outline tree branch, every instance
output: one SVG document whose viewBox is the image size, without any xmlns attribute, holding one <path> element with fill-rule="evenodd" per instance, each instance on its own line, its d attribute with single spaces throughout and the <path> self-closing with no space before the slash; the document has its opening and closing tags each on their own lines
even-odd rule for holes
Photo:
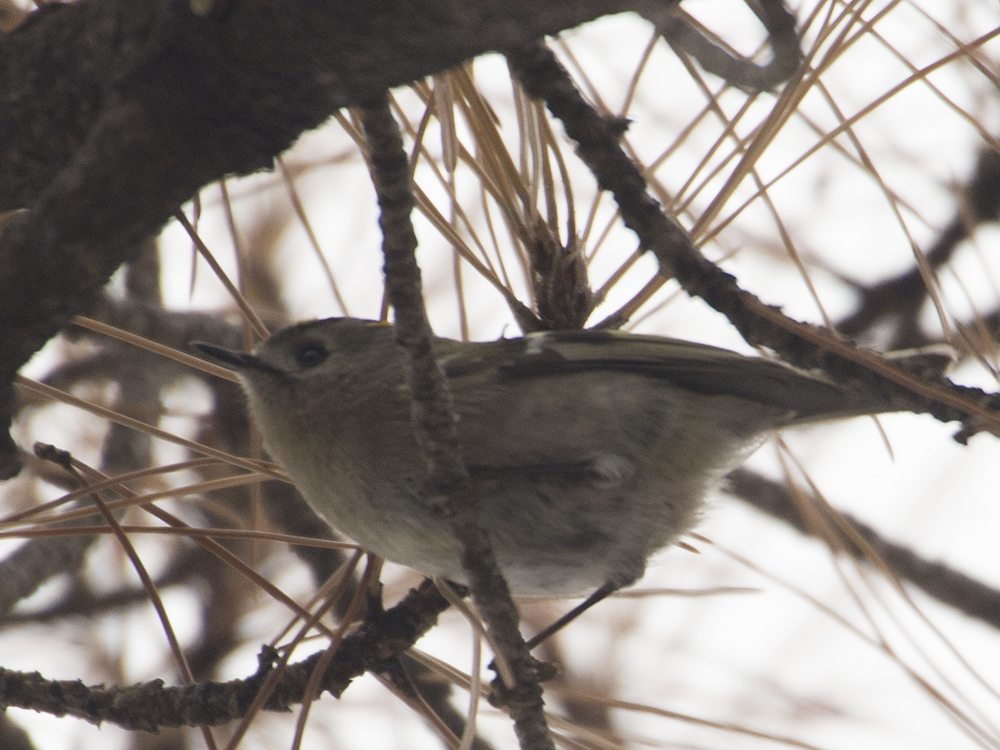
<svg viewBox="0 0 1000 750">
<path fill-rule="evenodd" d="M 424 306 L 420 270 L 414 257 L 417 243 L 411 221 L 414 198 L 409 164 L 398 127 L 390 111 L 386 97 L 381 104 L 365 108 L 361 117 L 369 146 L 372 178 L 378 196 L 388 297 L 395 311 L 398 342 L 409 351 L 408 385 L 413 403 L 414 431 L 429 469 L 425 491 L 439 505 L 462 549 L 462 563 L 474 600 L 502 657 L 512 668 L 514 684 L 505 686 L 502 699 L 514 720 L 514 729 L 523 750 L 555 750 L 545 717 L 538 663 L 531 655 L 519 631 L 518 614 L 486 534 L 479 524 L 475 492 L 462 459 L 451 393 L 433 351 L 432 333 Z"/>
<path fill-rule="evenodd" d="M 318 126 L 342 106 L 377 100 L 386 89 L 456 65 L 474 56 L 571 27 L 606 14 L 620 12 L 651 0 L 465 0 L 456 4 L 434 0 L 369 3 L 292 0 L 277 6 L 270 0 L 217 0 L 197 16 L 184 0 L 82 0 L 75 4 L 45 6 L 13 31 L 0 36 L 0 210 L 30 209 L 8 220 L 0 236 L 0 422 L 10 423 L 13 374 L 74 315 L 92 307 L 103 285 L 122 262 L 137 258 L 139 242 L 159 229 L 201 186 L 229 174 L 242 174 L 265 168 L 305 130 Z M 0 436 L 0 479 L 14 475 L 20 467 L 11 437 Z"/>
<path fill-rule="evenodd" d="M 18 707 L 61 716 L 75 716 L 96 724 L 110 722 L 127 729 L 154 732 L 163 727 L 220 725 L 243 717 L 266 679 L 272 674 L 276 653 L 271 649 L 262 654 L 260 670 L 251 677 L 224 683 L 210 682 L 166 688 L 160 680 L 124 687 L 85 686 L 81 681 L 50 681 L 37 673 L 22 673 L 0 668 L 0 707 Z M 357 630 L 345 636 L 324 674 L 321 689 L 339 697 L 354 678 L 382 665 L 411 646 L 436 623 L 437 616 L 449 606 L 432 583 L 426 581 L 390 610 L 377 613 Z M 265 707 L 269 710 L 284 711 L 302 699 L 311 675 L 323 651 L 300 662 L 284 667 L 274 684 Z"/>
<path fill-rule="evenodd" d="M 963 421 L 963 428 L 955 437 L 962 442 L 983 428 L 1000 435 L 1000 395 L 954 384 L 945 378 L 921 378 L 899 366 L 836 337 L 824 329 L 794 320 L 740 287 L 735 278 L 708 260 L 694 245 L 688 233 L 650 194 L 643 174 L 620 146 L 616 124 L 601 116 L 582 96 L 566 71 L 546 46 L 537 40 L 506 51 L 512 71 L 530 96 L 544 100 L 551 113 L 562 121 L 570 138 L 577 142 L 579 155 L 595 176 L 599 186 L 613 194 L 624 223 L 635 232 L 644 248 L 656 255 L 662 276 L 675 278 L 688 294 L 701 298 L 728 318 L 747 341 L 779 351 L 787 360 L 806 369 L 820 367 L 833 378 L 883 396 L 885 401 L 913 411 L 930 413 L 942 421 Z M 608 320 L 608 326 L 622 323 Z"/>
</svg>

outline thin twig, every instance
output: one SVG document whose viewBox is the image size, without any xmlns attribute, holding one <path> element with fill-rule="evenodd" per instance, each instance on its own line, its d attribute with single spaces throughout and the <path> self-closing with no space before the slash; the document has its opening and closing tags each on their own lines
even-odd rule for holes
<svg viewBox="0 0 1000 750">
<path fill-rule="evenodd" d="M 416 239 L 410 218 L 414 202 L 410 168 L 399 129 L 386 99 L 362 110 L 362 120 L 369 147 L 370 167 L 379 202 L 388 297 L 395 310 L 398 340 L 410 354 L 409 386 L 414 408 L 415 433 L 428 465 L 428 490 L 440 505 L 462 547 L 462 562 L 474 599 L 494 639 L 513 670 L 516 684 L 504 687 L 504 700 L 514 721 L 514 728 L 523 750 L 555 749 L 543 710 L 542 691 L 538 681 L 538 664 L 528 651 L 518 628 L 518 615 L 485 533 L 478 524 L 474 493 L 458 447 L 456 420 L 449 389 L 433 352 L 431 331 L 424 307 L 419 268 L 415 260 Z"/>
</svg>

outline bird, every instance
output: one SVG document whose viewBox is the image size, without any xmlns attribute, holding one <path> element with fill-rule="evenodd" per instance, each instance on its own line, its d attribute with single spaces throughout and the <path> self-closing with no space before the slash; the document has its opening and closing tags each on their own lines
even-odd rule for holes
<svg viewBox="0 0 1000 750">
<path fill-rule="evenodd" d="M 897 409 L 886 398 L 841 385 L 776 361 L 671 338 L 603 330 L 565 330 L 478 342 L 434 338 L 432 347 L 452 393 L 460 448 L 475 490 L 477 515 L 513 594 L 528 596 L 571 596 L 618 590 L 643 576 L 648 558 L 696 525 L 707 495 L 771 434 L 782 428 Z M 354 318 L 329 318 L 299 323 L 272 334 L 251 354 L 194 341 L 201 353 L 236 372 L 269 454 L 286 468 L 294 484 L 321 518 L 366 550 L 430 576 L 466 584 L 458 543 L 433 501 L 422 491 L 427 467 L 413 432 L 406 357 L 391 324 Z"/>
</svg>

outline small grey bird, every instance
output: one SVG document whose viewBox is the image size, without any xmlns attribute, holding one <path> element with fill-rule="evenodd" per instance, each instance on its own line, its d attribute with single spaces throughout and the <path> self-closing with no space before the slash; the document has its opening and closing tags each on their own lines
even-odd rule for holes
<svg viewBox="0 0 1000 750">
<path fill-rule="evenodd" d="M 694 526 L 705 495 L 772 432 L 786 426 L 892 410 L 889 404 L 772 361 L 675 339 L 604 331 L 562 331 L 487 342 L 435 339 L 435 351 L 453 392 L 462 452 L 478 493 L 480 523 L 490 536 L 499 564 L 515 595 L 574 595 L 629 586 L 643 574 L 648 557 Z M 198 342 L 201 352 L 238 372 L 269 453 L 285 467 L 302 494 L 320 516 L 365 549 L 429 575 L 465 582 L 458 547 L 448 526 L 421 492 L 426 470 L 413 435 L 406 379 L 406 354 L 397 344 L 393 326 L 359 319 L 333 318 L 294 325 L 271 336 L 251 355 Z"/>
</svg>

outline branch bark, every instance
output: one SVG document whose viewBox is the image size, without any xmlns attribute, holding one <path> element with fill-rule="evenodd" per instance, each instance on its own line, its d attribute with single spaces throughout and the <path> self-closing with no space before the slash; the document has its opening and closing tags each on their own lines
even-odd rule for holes
<svg viewBox="0 0 1000 750">
<path fill-rule="evenodd" d="M 123 687 L 88 686 L 79 681 L 48 680 L 37 673 L 24 673 L 0 668 L 0 707 L 19 707 L 60 716 L 75 716 L 96 724 L 110 722 L 127 729 L 154 732 L 164 727 L 189 726 L 217 726 L 243 717 L 266 681 L 270 690 L 265 706 L 267 710 L 284 711 L 303 699 L 309 679 L 322 653 L 315 654 L 299 663 L 285 666 L 279 675 L 272 675 L 277 653 L 271 650 L 261 654 L 259 671 L 251 677 L 222 683 L 208 682 L 168 688 L 159 680 Z M 354 678 L 368 671 L 378 671 L 413 644 L 436 623 L 437 616 L 449 605 L 430 581 L 426 581 L 390 610 L 377 613 L 360 628 L 345 637 L 324 673 L 321 689 L 339 697 Z"/>
<path fill-rule="evenodd" d="M 72 5 L 47 5 L 0 39 L 0 210 L 29 209 L 7 219 L 0 238 L 0 422 L 10 423 L 13 374 L 75 314 L 88 311 L 113 271 L 138 255 L 138 246 L 203 185 L 229 174 L 244 174 L 266 167 L 303 132 L 318 125 L 343 106 L 378 101 L 384 90 L 448 68 L 472 57 L 562 30 L 603 15 L 625 11 L 652 0 L 462 0 L 416 0 L 369 3 L 293 0 L 277 5 L 271 0 L 219 0 L 206 4 L 169 0 L 83 0 Z M 0 479 L 14 475 L 20 466 L 12 440 L 5 432 L 0 439 Z"/>
<path fill-rule="evenodd" d="M 400 132 L 385 97 L 380 105 L 367 106 L 362 112 L 362 122 L 368 143 L 371 172 L 379 202 L 387 294 L 396 314 L 397 341 L 409 352 L 408 386 L 413 402 L 414 432 L 428 466 L 425 492 L 437 503 L 462 548 L 462 562 L 474 600 L 502 657 L 510 666 L 514 683 L 501 691 L 504 705 L 509 709 L 521 750 L 554 750 L 555 746 L 545 718 L 540 669 L 520 634 L 518 614 L 486 533 L 479 524 L 475 491 L 461 456 L 451 392 L 434 354 L 431 330 L 424 305 L 420 270 L 415 257 L 417 242 L 410 218 L 414 202 L 410 168 Z"/>
</svg>

